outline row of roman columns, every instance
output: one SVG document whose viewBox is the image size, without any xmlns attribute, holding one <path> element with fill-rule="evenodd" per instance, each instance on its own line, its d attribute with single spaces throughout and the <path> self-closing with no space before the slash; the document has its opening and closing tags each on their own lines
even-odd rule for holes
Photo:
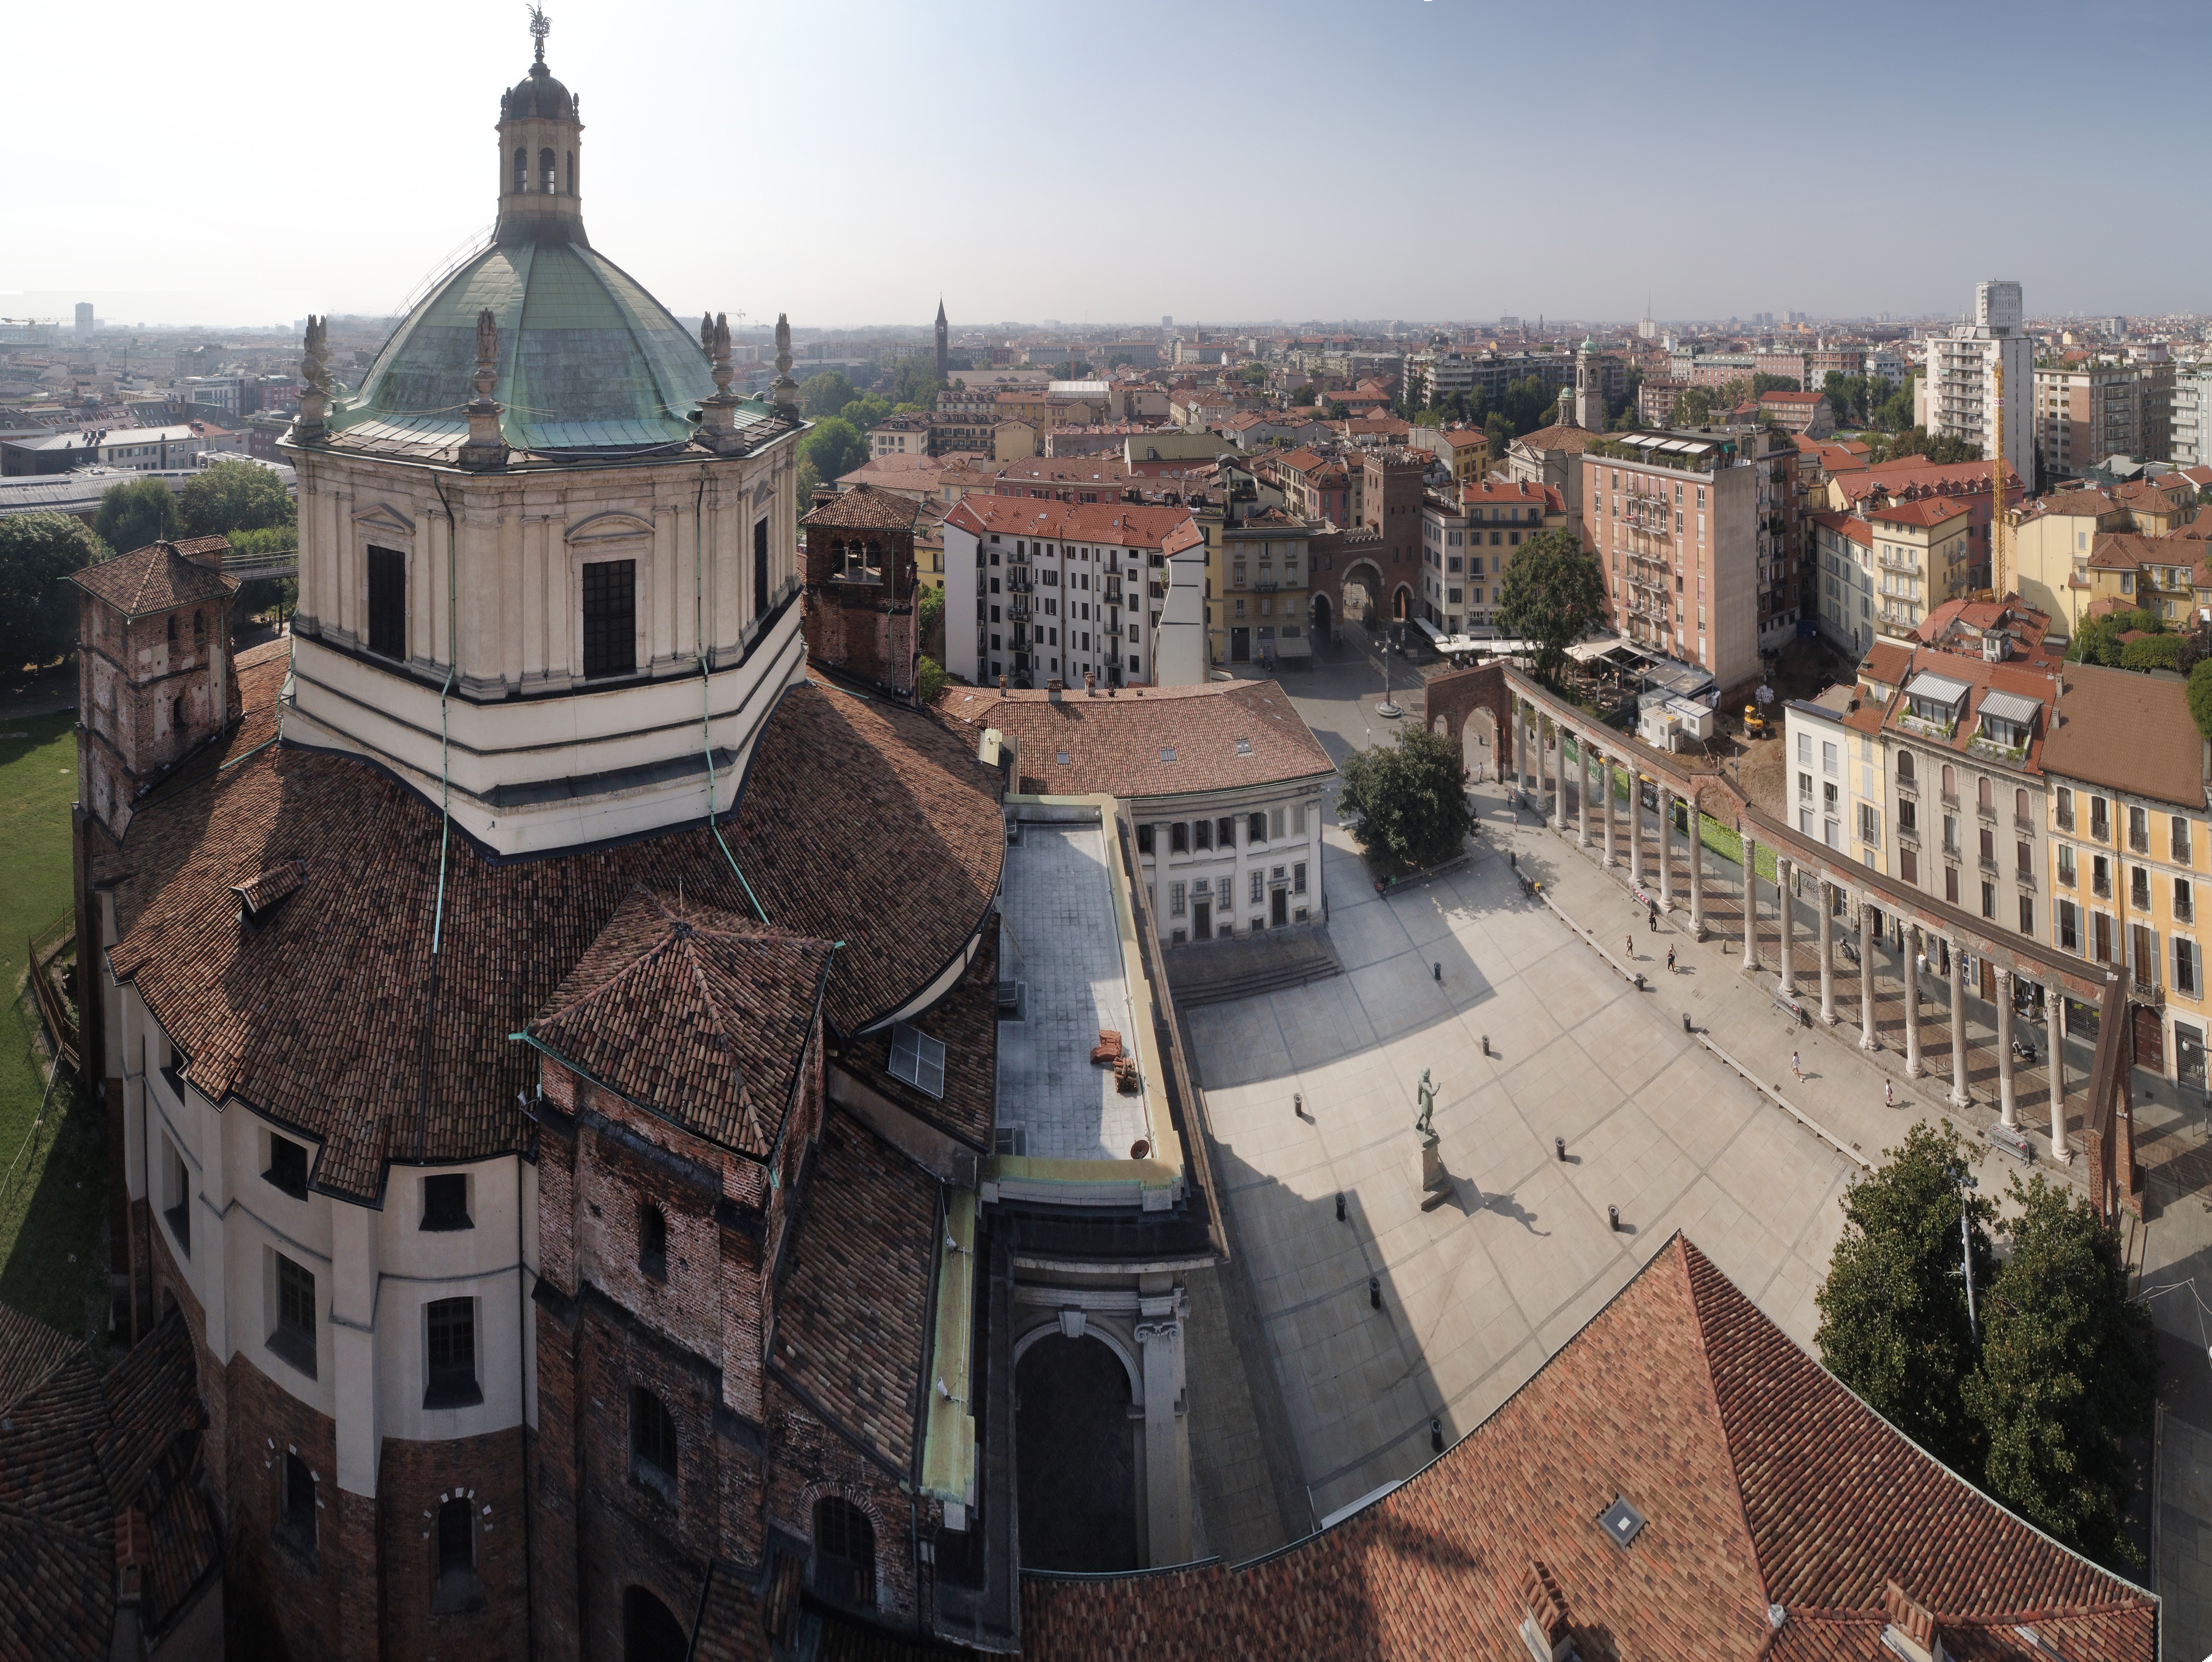
<svg viewBox="0 0 2212 1662">
<path fill-rule="evenodd" d="M 1618 866 L 1613 767 L 1625 768 L 1628 780 L 1626 837 L 1631 880 L 1643 886 L 1643 810 L 1635 758 L 1626 752 L 1607 753 L 1592 733 L 1559 723 L 1537 703 L 1516 692 L 1516 771 L 1540 812 L 1546 789 L 1553 793 L 1552 825 L 1563 835 L 1567 832 L 1565 734 L 1577 740 L 1577 843 L 1586 849 L 1601 837 L 1605 865 Z M 1948 957 L 1953 1027 L 1951 1103 L 1962 1106 L 1970 1100 L 1963 1036 L 1964 943 L 1917 924 L 1909 924 L 1903 942 L 1911 959 L 1905 977 L 1905 1074 L 1916 1078 L 1923 1075 L 1921 964 Z M 1844 888 L 1815 874 L 1819 885 L 1817 954 L 1822 1021 L 1837 1026 L 1834 923 L 1838 910 L 1856 912 L 1858 928 L 1860 1049 L 1879 1050 L 1871 985 L 1876 904 L 1867 893 Z M 1693 939 L 1705 939 L 1700 812 L 1697 802 L 1659 784 L 1659 905 L 1674 910 L 1673 863 L 1675 802 L 1681 800 L 1688 808 L 1688 930 Z M 2013 1053 L 2014 971 L 1995 969 L 2001 1121 L 2007 1129 L 2018 1129 Z M 1776 851 L 1779 990 L 1794 1001 L 1797 995 L 1793 897 L 1799 874 L 1794 860 Z M 2045 987 L 2052 1149 L 2064 1159 L 2066 1100 L 2061 1040 L 2061 989 L 2055 983 Z M 1759 970 L 1758 844 L 1748 825 L 1740 825 L 1744 892 L 1741 969 L 1747 977 Z M 1590 818 L 1595 795 L 1601 824 L 1594 834 Z"/>
</svg>

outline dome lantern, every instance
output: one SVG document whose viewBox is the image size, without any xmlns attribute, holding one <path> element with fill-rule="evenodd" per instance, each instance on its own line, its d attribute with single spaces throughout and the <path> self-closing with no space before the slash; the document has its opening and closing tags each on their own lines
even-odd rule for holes
<svg viewBox="0 0 2212 1662">
<path fill-rule="evenodd" d="M 536 58 L 525 78 L 502 94 L 498 126 L 499 183 L 496 240 L 502 243 L 534 240 L 588 242 L 581 222 L 579 174 L 581 125 L 577 97 L 551 74 L 544 58 L 544 41 L 550 25 L 542 9 L 531 8 L 531 31 L 536 41 Z"/>
</svg>

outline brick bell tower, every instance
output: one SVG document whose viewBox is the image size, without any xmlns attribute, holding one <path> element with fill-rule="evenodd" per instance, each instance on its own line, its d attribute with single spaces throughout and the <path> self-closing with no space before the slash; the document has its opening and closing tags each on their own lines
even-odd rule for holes
<svg viewBox="0 0 2212 1662">
<path fill-rule="evenodd" d="M 92 868 L 100 854 L 122 842 L 138 799 L 230 727 L 240 715 L 231 665 L 230 603 L 240 583 L 221 569 L 228 539 L 219 536 L 176 542 L 158 542 L 84 569 L 72 576 L 80 592 L 77 799 L 71 813 L 78 1075 L 88 1093 L 100 1092 L 108 1122 L 110 1239 L 117 1267 L 129 1267 L 132 1289 L 142 1288 L 143 1219 L 131 1216 L 121 1077 L 108 1068 L 104 1048 L 106 990 L 100 972 L 106 938 L 104 914 L 91 892 Z M 117 1319 L 136 1339 L 140 1301 L 135 1295 Z"/>
</svg>

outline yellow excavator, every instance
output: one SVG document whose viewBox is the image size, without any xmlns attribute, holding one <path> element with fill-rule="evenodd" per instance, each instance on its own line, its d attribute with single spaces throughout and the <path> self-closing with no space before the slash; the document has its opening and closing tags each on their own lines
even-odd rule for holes
<svg viewBox="0 0 2212 1662">
<path fill-rule="evenodd" d="M 1768 732 L 1767 721 L 1756 703 L 1747 703 L 1743 709 L 1743 728 L 1746 738 L 1765 738 Z"/>
</svg>

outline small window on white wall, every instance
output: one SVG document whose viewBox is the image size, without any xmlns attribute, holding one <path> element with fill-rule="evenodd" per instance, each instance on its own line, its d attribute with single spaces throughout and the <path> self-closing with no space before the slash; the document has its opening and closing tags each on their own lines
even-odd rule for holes
<svg viewBox="0 0 2212 1662">
<path fill-rule="evenodd" d="M 178 1249 L 189 1258 L 191 1249 L 189 1174 L 180 1154 L 173 1141 L 165 1135 L 161 1140 L 164 1160 L 163 1214 Z"/>
</svg>

